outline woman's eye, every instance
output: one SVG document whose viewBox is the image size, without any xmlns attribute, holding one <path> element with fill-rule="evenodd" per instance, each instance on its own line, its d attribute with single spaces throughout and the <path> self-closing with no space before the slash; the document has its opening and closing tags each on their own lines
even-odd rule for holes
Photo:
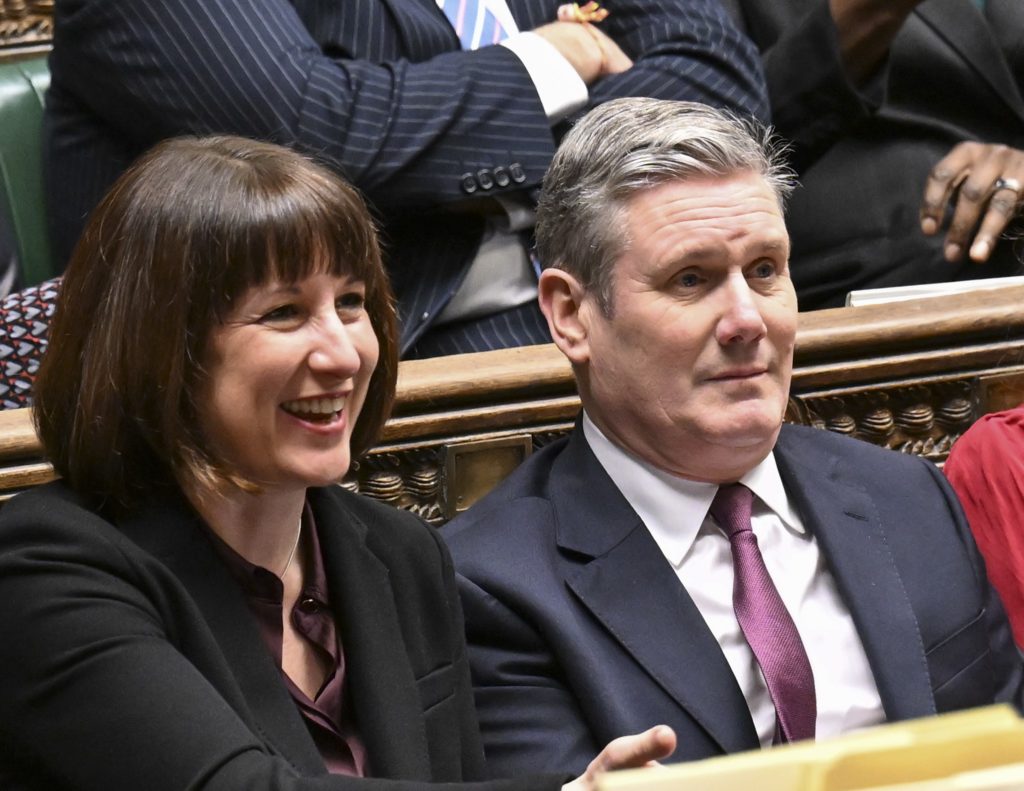
<svg viewBox="0 0 1024 791">
<path fill-rule="evenodd" d="M 298 309 L 293 305 L 282 305 L 271 310 L 263 314 L 259 320 L 262 323 L 283 323 L 295 320 L 298 315 Z"/>
<path fill-rule="evenodd" d="M 350 315 L 358 313 L 362 311 L 365 305 L 365 298 L 363 293 L 356 291 L 344 293 L 336 299 L 335 305 L 338 312 L 343 315 Z"/>
</svg>

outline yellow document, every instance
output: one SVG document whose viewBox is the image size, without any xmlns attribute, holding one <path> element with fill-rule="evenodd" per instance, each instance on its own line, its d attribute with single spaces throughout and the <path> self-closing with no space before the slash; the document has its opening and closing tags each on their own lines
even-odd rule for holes
<svg viewBox="0 0 1024 791">
<path fill-rule="evenodd" d="M 917 720 L 884 725 L 825 741 L 801 743 L 654 769 L 625 771 L 607 774 L 600 783 L 600 791 L 818 791 L 934 791 L 955 791 L 974 788 L 949 784 L 956 782 L 989 782 L 978 787 L 978 791 L 1024 791 L 1016 764 L 1024 764 L 1024 723 L 1009 706 L 996 706 Z M 987 780 L 982 770 L 995 771 Z M 1005 769 L 1002 775 L 995 769 Z"/>
</svg>

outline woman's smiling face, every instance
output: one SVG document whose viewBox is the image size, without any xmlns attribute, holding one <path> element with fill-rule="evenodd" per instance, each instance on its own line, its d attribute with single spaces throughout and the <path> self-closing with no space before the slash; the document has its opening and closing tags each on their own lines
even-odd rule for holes
<svg viewBox="0 0 1024 791">
<path fill-rule="evenodd" d="M 370 378 L 378 360 L 378 341 L 365 308 L 365 285 L 353 277 L 319 273 L 293 283 L 273 282 L 250 288 L 236 300 L 228 316 L 210 334 L 202 362 L 207 377 L 198 404 L 200 425 L 213 450 L 231 472 L 266 488 L 301 488 L 338 482 L 347 472 L 351 463 L 350 441 L 352 430 L 364 402 Z"/>
</svg>

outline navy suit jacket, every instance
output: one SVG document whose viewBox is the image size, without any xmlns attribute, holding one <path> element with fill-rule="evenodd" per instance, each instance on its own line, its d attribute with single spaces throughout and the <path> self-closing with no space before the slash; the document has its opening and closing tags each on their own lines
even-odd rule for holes
<svg viewBox="0 0 1024 791">
<path fill-rule="evenodd" d="M 6 789 L 230 789 L 358 789 L 366 786 L 362 779 L 329 776 L 240 590 L 219 558 L 197 516 L 179 496 L 154 497 L 149 505 L 115 524 L 95 514 L 59 481 L 15 498 L 0 514 L 0 596 L 8 603 L 0 617 L 0 787 Z M 481 779 L 483 758 L 474 713 L 458 602 L 450 559 L 438 536 L 416 517 L 336 488 L 308 492 L 321 544 L 331 603 L 344 653 L 346 686 L 358 734 L 367 748 L 371 772 L 382 791 L 426 791 L 431 783 Z M 529 791 L 560 788 L 563 778 L 520 777 L 516 781 L 465 783 L 466 791 Z"/>
<path fill-rule="evenodd" d="M 997 245 L 991 261 L 981 268 L 965 258 L 957 264 L 943 260 L 944 233 L 928 238 L 920 231 L 919 212 L 928 173 L 959 142 L 972 140 L 1024 149 L 1024 5 L 1020 0 L 985 0 L 983 12 L 970 0 L 926 0 L 916 7 L 902 26 L 881 69 L 865 86 L 855 87 L 846 76 L 828 3 L 821 0 L 724 0 L 763 53 L 773 118 L 777 130 L 794 144 L 793 159 L 802 182 L 787 205 L 787 225 L 792 241 L 791 270 L 803 310 L 842 305 L 848 290 L 922 282 L 936 282 L 1020 273 L 1020 252 L 1010 241 Z"/>
<path fill-rule="evenodd" d="M 511 50 L 492 46 L 467 53 L 433 0 L 57 0 L 46 123 L 48 191 L 58 258 L 65 260 L 83 225 L 83 218 L 126 164 L 159 139 L 185 133 L 233 133 L 294 146 L 326 158 L 364 192 L 383 218 L 385 257 L 399 299 L 404 351 L 430 325 L 459 285 L 481 239 L 485 214 L 495 211 L 494 196 L 532 193 L 538 188 L 563 128 L 552 130 L 526 70 Z M 634 68 L 591 85 L 590 106 L 614 97 L 635 95 L 701 101 L 766 118 L 767 102 L 757 50 L 734 27 L 716 0 L 616 0 L 603 27 L 635 62 Z M 508 0 L 521 31 L 554 20 L 560 0 Z"/>
<path fill-rule="evenodd" d="M 715 638 L 645 526 L 606 474 L 577 427 L 573 434 L 533 455 L 490 496 L 444 528 L 458 574 L 466 622 L 471 667 L 489 771 L 499 775 L 528 767 L 574 771 L 585 764 L 596 744 L 664 722 L 677 730 L 679 746 L 673 760 L 686 761 L 759 747 L 748 707 Z M 993 592 L 957 501 L 938 470 L 928 462 L 815 429 L 784 425 L 775 452 L 782 479 L 808 530 L 813 533 L 861 636 L 888 720 L 900 720 L 1002 701 L 1021 702 L 1022 668 L 1001 604 Z"/>
</svg>

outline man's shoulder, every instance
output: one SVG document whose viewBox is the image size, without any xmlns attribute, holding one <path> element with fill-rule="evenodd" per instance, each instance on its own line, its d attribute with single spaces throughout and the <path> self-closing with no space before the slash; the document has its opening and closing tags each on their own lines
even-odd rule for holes
<svg viewBox="0 0 1024 791">
<path fill-rule="evenodd" d="M 804 453 L 818 453 L 836 458 L 846 464 L 870 469 L 887 468 L 891 465 L 902 467 L 920 467 L 927 463 L 920 457 L 879 446 L 859 438 L 823 429 L 800 425 L 786 424 L 782 429 L 777 447 L 785 452 Z M 814 461 L 805 457 L 805 461 Z"/>
<path fill-rule="evenodd" d="M 458 554 L 457 547 L 481 540 L 509 540 L 512 535 L 522 536 L 524 530 L 547 530 L 553 519 L 551 508 L 553 478 L 558 475 L 557 462 L 566 449 L 570 438 L 562 438 L 545 446 L 528 457 L 501 483 L 477 503 L 443 527 L 444 540 L 453 548 L 453 554 Z M 515 532 L 509 530 L 509 525 L 515 525 Z"/>
<path fill-rule="evenodd" d="M 876 506 L 892 507 L 903 511 L 916 508 L 924 512 L 935 506 L 948 509 L 953 496 L 939 468 L 928 459 L 898 449 L 882 447 L 860 439 L 817 428 L 787 425 L 780 435 L 775 455 L 787 487 L 794 485 L 813 496 L 827 481 L 864 492 Z"/>
</svg>

